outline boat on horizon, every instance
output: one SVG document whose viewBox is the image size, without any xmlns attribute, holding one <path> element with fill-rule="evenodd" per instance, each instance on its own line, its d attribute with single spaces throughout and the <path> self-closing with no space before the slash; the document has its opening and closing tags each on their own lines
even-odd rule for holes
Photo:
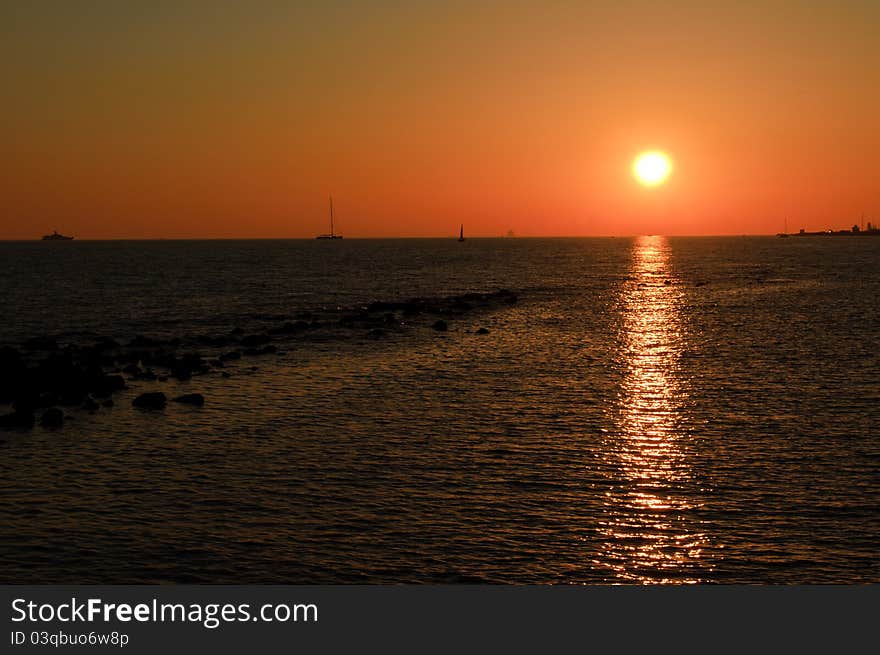
<svg viewBox="0 0 880 655">
<path fill-rule="evenodd" d="M 783 232 L 777 233 L 776 237 L 783 238 L 787 238 L 790 236 L 787 229 L 787 217 L 784 222 L 784 227 Z"/>
<path fill-rule="evenodd" d="M 46 241 L 61 241 L 72 240 L 75 238 L 72 236 L 66 236 L 61 234 L 56 231 L 58 230 L 53 230 L 53 233 L 50 235 L 44 235 L 41 240 Z"/>
<path fill-rule="evenodd" d="M 458 240 L 458 242 L 462 242 L 465 241 L 465 237 L 463 235 L 463 224 L 461 224 L 460 229 L 460 234 Z"/>
<path fill-rule="evenodd" d="M 329 204 L 330 220 L 330 234 L 322 234 L 317 236 L 316 239 L 323 240 L 329 240 L 342 239 L 344 236 L 335 234 L 334 229 L 334 220 L 333 207 L 332 196 L 330 196 Z"/>
</svg>

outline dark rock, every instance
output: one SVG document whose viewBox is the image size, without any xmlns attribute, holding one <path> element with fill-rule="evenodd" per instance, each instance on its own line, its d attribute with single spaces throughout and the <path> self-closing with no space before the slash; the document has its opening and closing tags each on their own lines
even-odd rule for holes
<svg viewBox="0 0 880 655">
<path fill-rule="evenodd" d="M 261 346 L 268 343 L 270 340 L 269 336 L 264 334 L 255 334 L 251 335 L 248 335 L 242 338 L 240 342 L 242 346 L 249 347 L 256 347 Z"/>
<path fill-rule="evenodd" d="M 434 330 L 438 331 L 442 331 L 444 332 L 448 330 L 448 324 L 443 320 L 437 320 L 432 326 Z"/>
<path fill-rule="evenodd" d="M 19 352 L 13 348 L 9 347 L 2 347 L 0 350 L 0 402 L 7 402 L 13 399 L 22 390 L 22 386 L 26 386 L 28 382 L 29 372 Z"/>
<path fill-rule="evenodd" d="M 120 353 L 116 359 L 121 364 L 133 364 L 137 365 L 141 360 L 141 351 L 130 351 L 121 353 Z M 149 357 L 145 355 L 145 361 L 149 359 Z"/>
<path fill-rule="evenodd" d="M 308 329 L 310 324 L 303 320 L 298 320 L 295 322 L 286 322 L 282 325 L 274 328 L 269 331 L 270 334 L 291 334 Z"/>
<path fill-rule="evenodd" d="M 221 371 L 221 376 L 226 379 L 230 378 L 231 376 L 230 372 L 224 371 L 222 373 Z"/>
<path fill-rule="evenodd" d="M 114 402 L 112 398 L 110 398 L 105 400 L 101 403 L 103 407 L 108 408 L 110 408 L 114 406 Z"/>
<path fill-rule="evenodd" d="M 509 295 L 504 298 L 504 302 L 507 304 L 514 304 L 518 302 L 518 296 L 514 294 L 510 294 L 512 295 Z"/>
<path fill-rule="evenodd" d="M 136 377 L 141 373 L 141 369 L 136 363 L 131 363 L 122 368 L 122 372 Z"/>
<path fill-rule="evenodd" d="M 52 428 L 60 427 L 63 423 L 64 419 L 64 414 L 61 409 L 53 407 L 46 410 L 42 415 L 40 422 L 43 427 Z"/>
<path fill-rule="evenodd" d="M 384 315 L 384 322 L 387 324 L 393 324 L 397 322 L 397 320 L 395 314 L 389 312 Z"/>
<path fill-rule="evenodd" d="M 247 356 L 258 356 L 263 355 L 272 354 L 276 353 L 278 349 L 275 345 L 270 344 L 265 346 L 261 348 L 249 348 L 244 350 L 243 354 Z"/>
<path fill-rule="evenodd" d="M 41 393 L 37 399 L 37 407 L 44 409 L 52 406 L 58 404 L 58 395 L 52 392 L 45 392 Z"/>
<path fill-rule="evenodd" d="M 83 404 L 82 408 L 88 411 L 93 412 L 98 410 L 99 406 L 97 402 L 91 397 L 87 397 Z"/>
<path fill-rule="evenodd" d="M 198 353 L 187 353 L 178 358 L 172 358 L 168 364 L 172 377 L 182 381 L 191 379 L 193 373 L 207 373 L 210 369 Z"/>
<path fill-rule="evenodd" d="M 39 351 L 53 351 L 58 350 L 58 344 L 56 340 L 48 337 L 34 337 L 24 342 L 23 347 L 28 350 Z"/>
<path fill-rule="evenodd" d="M 226 345 L 229 343 L 229 339 L 225 337 L 220 336 L 204 335 L 200 335 L 196 337 L 196 341 L 202 344 L 214 347 L 221 347 Z"/>
<path fill-rule="evenodd" d="M 484 335 L 489 334 L 489 330 L 484 327 L 480 327 L 476 332 L 476 334 L 480 335 Z"/>
<path fill-rule="evenodd" d="M 205 402 L 204 396 L 199 393 L 192 393 L 179 396 L 173 399 L 173 402 L 198 406 L 203 406 Z"/>
<path fill-rule="evenodd" d="M 14 363 L 21 363 L 21 355 L 15 348 L 8 346 L 4 346 L 0 348 L 0 365 L 4 366 L 8 366 Z"/>
<path fill-rule="evenodd" d="M 423 300 L 418 299 L 414 299 L 401 304 L 401 306 L 404 316 L 415 316 L 423 312 L 425 308 L 425 304 Z"/>
<path fill-rule="evenodd" d="M 13 412 L 13 413 L 0 416 L 0 429 L 29 429 L 33 427 L 35 422 L 34 414 L 26 412 Z"/>
<path fill-rule="evenodd" d="M 152 348 L 160 346 L 164 343 L 160 340 L 155 339 L 142 335 L 137 335 L 128 343 L 128 347 Z"/>
<path fill-rule="evenodd" d="M 65 406 L 77 406 L 82 404 L 86 397 L 86 393 L 80 389 L 68 389 L 60 392 L 58 399 L 58 404 Z"/>
<path fill-rule="evenodd" d="M 373 339 L 379 339 L 385 337 L 386 333 L 385 331 L 379 328 L 374 328 L 367 333 L 367 337 Z"/>
<path fill-rule="evenodd" d="M 192 379 L 192 371 L 188 367 L 181 365 L 177 365 L 171 369 L 171 377 L 172 377 L 180 381 L 186 381 Z"/>
<path fill-rule="evenodd" d="M 232 360 L 239 360 L 243 354 L 239 351 L 232 351 L 226 353 L 219 356 L 219 360 L 224 362 Z"/>
<path fill-rule="evenodd" d="M 145 409 L 162 409 L 166 406 L 167 398 L 163 392 L 148 392 L 140 395 L 132 401 L 133 406 Z"/>
<path fill-rule="evenodd" d="M 25 414 L 31 414 L 41 407 L 41 401 L 40 397 L 32 394 L 20 394 L 12 404 L 12 407 L 15 412 Z"/>
<path fill-rule="evenodd" d="M 92 349 L 96 351 L 103 351 L 116 349 L 120 347 L 120 344 L 113 339 L 108 337 L 103 337 L 92 346 Z"/>
<path fill-rule="evenodd" d="M 235 327 L 235 328 L 231 330 L 231 334 L 237 336 L 244 334 L 244 330 L 240 327 Z"/>
<path fill-rule="evenodd" d="M 107 396 L 126 387 L 125 379 L 120 375 L 114 375 L 96 374 L 88 383 L 88 390 L 98 396 Z"/>
</svg>

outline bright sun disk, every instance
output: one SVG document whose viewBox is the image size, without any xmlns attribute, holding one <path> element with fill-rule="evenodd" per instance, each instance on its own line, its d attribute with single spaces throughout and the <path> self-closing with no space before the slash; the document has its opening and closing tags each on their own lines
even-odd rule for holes
<svg viewBox="0 0 880 655">
<path fill-rule="evenodd" d="M 642 153 L 637 156 L 632 166 L 633 174 L 640 183 L 646 186 L 657 186 L 663 184 L 668 178 L 672 171 L 672 163 L 669 157 L 663 151 L 648 151 Z"/>
</svg>

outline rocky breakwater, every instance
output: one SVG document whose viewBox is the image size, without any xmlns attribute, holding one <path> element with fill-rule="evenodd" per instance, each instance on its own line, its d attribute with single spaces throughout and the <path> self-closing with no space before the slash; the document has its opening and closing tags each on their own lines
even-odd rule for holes
<svg viewBox="0 0 880 655">
<path fill-rule="evenodd" d="M 113 394 L 143 382 L 160 384 L 173 380 L 181 382 L 218 372 L 223 379 L 234 379 L 227 367 L 242 366 L 242 359 L 280 354 L 305 343 L 356 338 L 385 339 L 406 331 L 423 330 L 443 334 L 453 329 L 456 320 L 468 314 L 503 309 L 519 301 L 516 292 L 503 290 L 442 297 L 423 297 L 400 301 L 376 301 L 353 308 L 322 308 L 289 316 L 260 317 L 260 329 L 243 330 L 239 325 L 222 334 L 191 335 L 162 339 L 139 335 L 123 343 L 105 337 L 86 344 L 62 343 L 51 337 L 34 337 L 20 344 L 0 346 L 0 405 L 11 405 L 11 411 L 0 414 L 0 430 L 29 430 L 38 423 L 47 428 L 60 428 L 73 411 L 91 414 L 113 405 Z M 143 410 L 164 410 L 167 405 L 167 396 L 162 391 L 150 391 L 138 395 L 131 404 Z M 206 404 L 201 393 L 188 393 L 172 399 L 179 405 L 197 408 Z M 488 330 L 481 327 L 475 334 L 486 335 Z"/>
</svg>

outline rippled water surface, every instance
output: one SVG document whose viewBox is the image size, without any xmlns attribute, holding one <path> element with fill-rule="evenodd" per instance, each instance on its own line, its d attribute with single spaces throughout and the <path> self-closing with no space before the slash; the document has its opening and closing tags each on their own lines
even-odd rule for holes
<svg viewBox="0 0 880 655">
<path fill-rule="evenodd" d="M 0 243 L 0 289 L 5 309 L 0 344 L 48 334 L 65 344 L 110 335 L 122 341 L 137 334 L 164 337 L 263 327 L 270 316 L 420 296 L 513 288 L 520 302 L 497 310 L 471 312 L 450 321 L 448 333 L 414 325 L 377 340 L 356 332 L 319 341 L 292 343 L 280 354 L 240 362 L 228 380 L 213 372 L 186 382 L 135 382 L 117 396 L 115 406 L 91 415 L 78 409 L 60 431 L 0 432 L 0 572 L 4 582 L 314 582 L 690 583 L 880 582 L 877 545 L 880 538 L 880 240 L 852 238 L 640 238 L 632 239 L 515 239 L 338 241 Z M 146 412 L 129 407 L 135 394 L 154 389 L 204 392 L 207 405 Z"/>
</svg>

